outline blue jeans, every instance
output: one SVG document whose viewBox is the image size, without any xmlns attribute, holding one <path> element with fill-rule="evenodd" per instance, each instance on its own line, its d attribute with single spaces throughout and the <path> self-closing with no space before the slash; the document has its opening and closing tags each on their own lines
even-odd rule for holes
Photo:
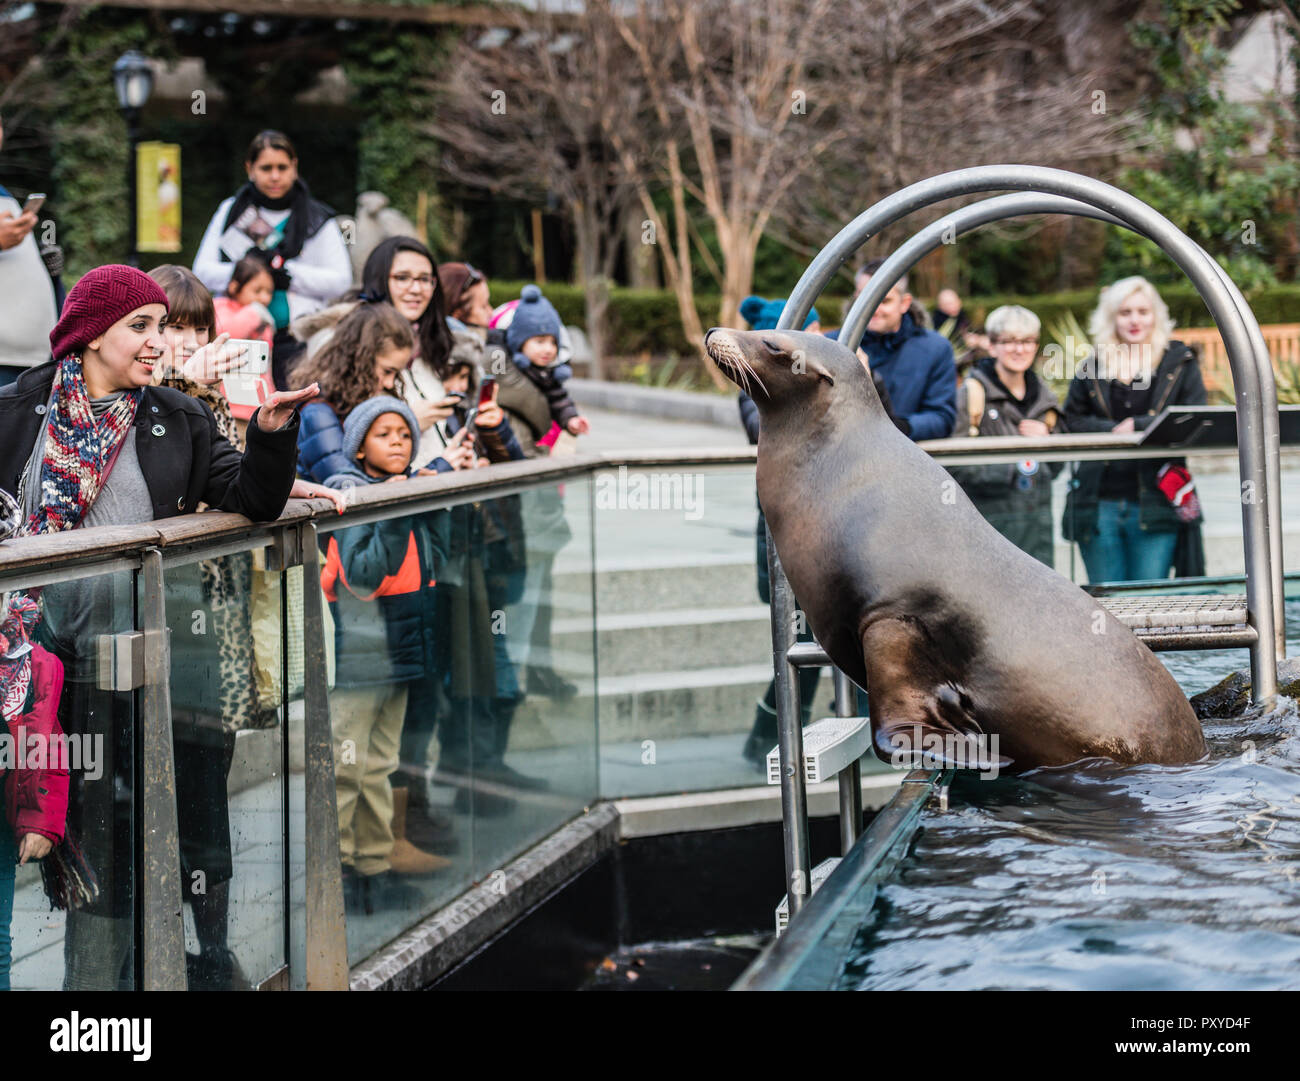
<svg viewBox="0 0 1300 1081">
<path fill-rule="evenodd" d="M 1080 545 L 1090 584 L 1168 578 L 1171 570 L 1178 535 L 1176 530 L 1156 531 L 1142 530 L 1139 525 L 1139 503 L 1127 500 L 1101 500 L 1098 504 L 1097 534 L 1090 540 Z"/>
<path fill-rule="evenodd" d="M 10 972 L 12 952 L 11 926 L 16 872 L 17 850 L 12 832 L 2 812 L 0 812 L 0 991 L 10 990 Z"/>
</svg>

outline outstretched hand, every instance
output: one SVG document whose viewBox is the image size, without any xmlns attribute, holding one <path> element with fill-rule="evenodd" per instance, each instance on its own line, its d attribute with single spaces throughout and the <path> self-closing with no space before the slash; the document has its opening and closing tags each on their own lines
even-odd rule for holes
<svg viewBox="0 0 1300 1081">
<path fill-rule="evenodd" d="M 323 498 L 331 500 L 340 514 L 346 510 L 349 499 L 347 490 L 333 488 L 300 478 L 296 478 L 290 492 L 290 498 L 308 499 L 315 498 Z"/>
<path fill-rule="evenodd" d="M 273 432 L 285 426 L 292 418 L 297 408 L 318 395 L 320 391 L 319 384 L 313 383 L 307 387 L 294 391 L 276 391 L 267 398 L 257 412 L 257 422 L 259 429 L 265 432 Z"/>
</svg>

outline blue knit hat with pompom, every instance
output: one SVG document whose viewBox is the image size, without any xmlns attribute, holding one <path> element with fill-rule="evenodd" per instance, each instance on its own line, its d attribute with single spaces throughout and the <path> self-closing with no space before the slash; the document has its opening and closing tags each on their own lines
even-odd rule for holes
<svg viewBox="0 0 1300 1081">
<path fill-rule="evenodd" d="M 759 296 L 749 296 L 742 301 L 739 307 L 740 314 L 749 323 L 752 330 L 774 330 L 786 303 L 784 299 L 767 300 Z M 815 308 L 811 308 L 803 324 L 804 329 L 813 322 L 820 322 L 819 316 Z"/>
<path fill-rule="evenodd" d="M 518 352 L 525 341 L 531 337 L 549 335 L 555 338 L 558 343 L 562 327 L 562 322 L 554 306 L 544 298 L 538 285 L 530 284 L 522 290 L 519 303 L 514 310 L 511 322 L 506 332 L 507 344 L 511 352 Z"/>
</svg>

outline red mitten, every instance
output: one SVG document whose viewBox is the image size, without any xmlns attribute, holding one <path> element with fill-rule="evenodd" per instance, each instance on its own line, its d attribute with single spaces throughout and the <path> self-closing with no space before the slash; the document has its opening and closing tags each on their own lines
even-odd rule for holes
<svg viewBox="0 0 1300 1081">
<path fill-rule="evenodd" d="M 1157 474 L 1157 486 L 1170 502 L 1182 522 L 1195 522 L 1200 516 L 1200 506 L 1193 479 L 1185 467 L 1170 463 L 1163 466 Z"/>
</svg>

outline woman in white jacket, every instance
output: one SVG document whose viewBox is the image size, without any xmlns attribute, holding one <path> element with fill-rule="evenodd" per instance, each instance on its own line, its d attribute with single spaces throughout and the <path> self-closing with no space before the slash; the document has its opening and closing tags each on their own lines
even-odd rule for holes
<svg viewBox="0 0 1300 1081">
<path fill-rule="evenodd" d="M 331 207 L 313 198 L 298 174 L 298 159 L 290 140 L 278 131 L 262 131 L 252 140 L 245 160 L 248 182 L 218 207 L 204 235 L 193 265 L 194 273 L 213 294 L 224 294 L 236 261 L 249 253 L 265 259 L 276 287 L 269 307 L 277 325 L 272 354 L 274 382 L 279 389 L 287 386 L 287 374 L 302 346 L 287 332 L 290 321 L 316 311 L 351 287 L 352 269 L 344 240 Z"/>
</svg>

